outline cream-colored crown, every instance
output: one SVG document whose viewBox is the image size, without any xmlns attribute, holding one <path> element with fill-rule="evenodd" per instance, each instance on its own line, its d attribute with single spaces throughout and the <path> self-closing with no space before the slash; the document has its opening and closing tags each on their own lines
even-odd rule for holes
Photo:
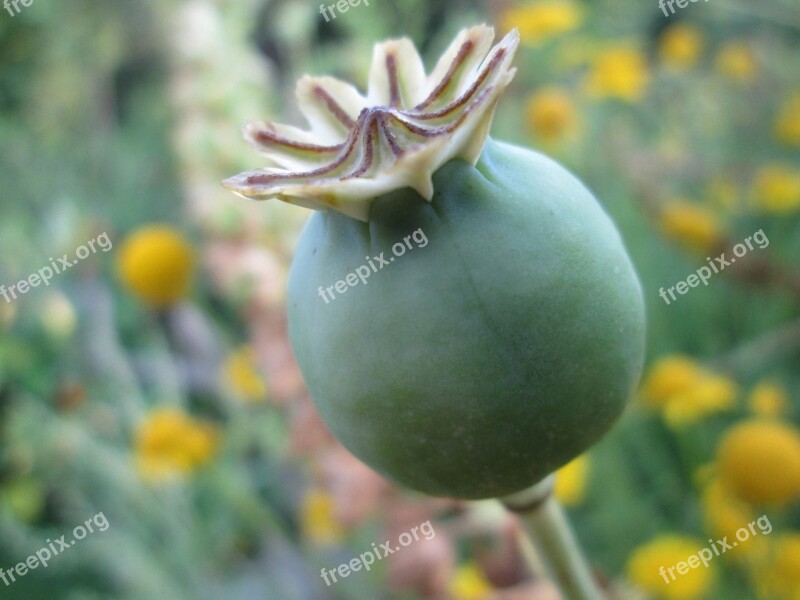
<svg viewBox="0 0 800 600">
<path fill-rule="evenodd" d="M 366 98 L 349 84 L 330 77 L 301 77 L 296 88 L 299 106 L 311 126 L 310 132 L 288 125 L 260 122 L 249 123 L 244 130 L 245 138 L 271 162 L 269 167 L 241 173 L 225 180 L 222 184 L 239 195 L 259 200 L 272 198 L 318 210 L 332 209 L 366 222 L 373 199 L 394 189 L 410 187 L 430 201 L 433 194 L 432 174 L 443 164 L 456 157 L 475 164 L 487 138 L 497 99 L 516 73 L 511 65 L 520 37 L 515 29 L 490 49 L 495 30 L 482 24 L 460 32 L 428 76 L 418 53 L 410 39 L 389 40 L 375 45 Z"/>
</svg>

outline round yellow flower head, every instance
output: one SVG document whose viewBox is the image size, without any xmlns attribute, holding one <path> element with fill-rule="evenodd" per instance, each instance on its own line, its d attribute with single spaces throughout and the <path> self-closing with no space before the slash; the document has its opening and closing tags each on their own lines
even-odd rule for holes
<svg viewBox="0 0 800 600">
<path fill-rule="evenodd" d="M 800 146 L 800 90 L 793 93 L 782 105 L 774 124 L 774 131 L 776 139 L 782 143 L 791 146 Z"/>
<path fill-rule="evenodd" d="M 6 481 L 0 490 L 0 500 L 15 517 L 26 523 L 36 523 L 45 506 L 45 487 L 42 482 L 31 477 L 22 477 L 22 478 Z"/>
<path fill-rule="evenodd" d="M 696 362 L 688 357 L 680 355 L 670 355 L 658 360 L 651 368 L 643 382 L 642 393 L 647 403 L 654 406 L 662 406 L 668 403 L 675 395 L 683 393 L 694 385 L 701 378 L 702 370 Z"/>
<path fill-rule="evenodd" d="M 738 207 L 740 193 L 738 184 L 728 177 L 722 175 L 711 178 L 705 187 L 705 194 L 709 199 L 709 203 L 713 206 L 726 211 L 735 211 Z"/>
<path fill-rule="evenodd" d="M 231 389 L 244 400 L 250 402 L 257 402 L 266 399 L 267 387 L 264 378 L 259 371 L 254 350 L 246 346 L 234 352 L 227 358 L 223 367 L 224 377 Z"/>
<path fill-rule="evenodd" d="M 702 33 L 697 27 L 684 23 L 679 23 L 668 28 L 661 38 L 659 52 L 662 62 L 672 67 L 683 69 L 691 67 L 696 63 L 702 52 L 704 44 Z"/>
<path fill-rule="evenodd" d="M 759 574 L 759 587 L 765 596 L 782 600 L 797 600 L 800 596 L 800 533 L 783 534 L 775 540 L 772 549 L 771 556 L 763 572 Z"/>
<path fill-rule="evenodd" d="M 693 250 L 706 253 L 723 243 L 722 227 L 716 215 L 706 208 L 683 199 L 677 199 L 664 206 L 660 219 L 660 225 L 663 232 L 667 237 L 676 241 Z"/>
<path fill-rule="evenodd" d="M 688 357 L 676 355 L 664 357 L 655 363 L 646 376 L 642 388 L 642 395 L 645 403 L 653 407 L 661 408 L 668 424 L 677 427 L 696 422 L 708 415 L 733 409 L 738 391 L 736 384 L 728 378 L 705 369 Z"/>
<path fill-rule="evenodd" d="M 122 281 L 137 297 L 156 307 L 165 307 L 185 296 L 189 288 L 194 264 L 194 253 L 188 241 L 179 233 L 169 227 L 158 225 L 151 225 L 140 228 L 125 240 L 119 254 L 118 270 Z"/>
<path fill-rule="evenodd" d="M 640 99 L 650 78 L 645 55 L 637 48 L 624 44 L 610 46 L 598 55 L 586 81 L 587 92 L 591 96 L 616 98 L 630 102 L 634 102 Z"/>
<path fill-rule="evenodd" d="M 724 484 L 743 499 L 753 503 L 764 503 L 785 504 L 800 498 L 800 432 L 794 427 L 784 423 L 753 419 L 734 426 L 723 437 L 717 449 L 717 462 L 720 476 Z"/>
<path fill-rule="evenodd" d="M 773 164 L 761 168 L 756 175 L 752 188 L 752 195 L 755 205 L 767 212 L 777 214 L 784 214 L 800 209 L 800 172 L 780 164 Z"/>
<path fill-rule="evenodd" d="M 750 81 L 755 77 L 757 70 L 757 64 L 752 52 L 745 43 L 728 43 L 718 52 L 715 63 L 717 71 L 729 79 L 741 83 L 746 83 Z"/>
<path fill-rule="evenodd" d="M 312 489 L 304 497 L 301 510 L 301 527 L 305 537 L 317 543 L 324 544 L 334 543 L 344 535 L 344 528 L 335 516 L 335 505 L 333 497 L 326 491 L 319 489 Z"/>
<path fill-rule="evenodd" d="M 713 566 L 690 568 L 683 574 L 679 574 L 673 567 L 681 562 L 685 563 L 690 556 L 696 555 L 707 543 L 686 536 L 675 534 L 665 534 L 638 548 L 634 551 L 627 564 L 627 572 L 629 580 L 648 594 L 667 600 L 692 600 L 706 597 L 713 581 Z M 673 568 L 674 580 L 667 570 Z"/>
<path fill-rule="evenodd" d="M 554 488 L 554 494 L 558 500 L 566 506 L 575 506 L 581 503 L 585 497 L 588 480 L 588 475 L 590 464 L 588 456 L 584 454 L 577 457 L 556 472 L 556 478 Z"/>
<path fill-rule="evenodd" d="M 576 123 L 576 113 L 575 108 L 568 94 L 564 90 L 553 88 L 542 90 L 532 95 L 527 103 L 526 114 L 526 122 L 530 130 L 541 139 L 548 142 L 556 141 L 561 139 L 574 130 Z"/>
<path fill-rule="evenodd" d="M 142 476 L 149 480 L 162 480 L 186 474 L 208 462 L 218 446 L 218 434 L 215 428 L 207 423 L 194 419 L 180 409 L 168 407 L 154 410 L 140 426 L 136 432 L 135 447 L 137 465 Z"/>
<path fill-rule="evenodd" d="M 778 417 L 786 412 L 787 407 L 789 404 L 789 399 L 785 389 L 778 384 L 768 381 L 761 382 L 752 390 L 748 400 L 749 409 L 758 416 L 770 418 Z"/>
<path fill-rule="evenodd" d="M 720 536 L 727 536 L 731 539 L 735 539 L 738 530 L 752 521 L 755 516 L 752 507 L 729 491 L 720 480 L 715 479 L 703 490 L 702 501 L 706 526 L 712 535 Z M 743 548 L 750 545 L 749 541 Z"/>
<path fill-rule="evenodd" d="M 454 600 L 486 600 L 492 592 L 493 588 L 478 566 L 474 564 L 469 564 L 459 567 L 449 585 L 450 592 Z"/>
<path fill-rule="evenodd" d="M 511 8 L 505 11 L 501 17 L 501 27 L 508 31 L 517 26 L 522 44 L 539 45 L 554 37 L 575 29 L 580 26 L 583 19 L 583 15 L 580 5 L 570 0 L 552 0 Z"/>
</svg>

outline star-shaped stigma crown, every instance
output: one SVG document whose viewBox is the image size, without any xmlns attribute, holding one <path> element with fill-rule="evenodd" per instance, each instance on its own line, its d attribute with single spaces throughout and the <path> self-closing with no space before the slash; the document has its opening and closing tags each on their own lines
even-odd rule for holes
<svg viewBox="0 0 800 600">
<path fill-rule="evenodd" d="M 296 90 L 299 106 L 311 126 L 310 131 L 276 123 L 252 122 L 244 128 L 244 138 L 268 159 L 272 166 L 242 173 L 224 180 L 224 186 L 241 196 L 254 199 L 275 199 L 317 210 L 335 210 L 354 218 L 366 221 L 374 198 L 396 189 L 410 186 L 429 201 L 433 195 L 432 174 L 443 164 L 456 157 L 475 165 L 485 142 L 499 96 L 512 79 L 516 70 L 510 66 L 519 42 L 517 30 L 510 31 L 493 49 L 494 30 L 484 24 L 460 31 L 430 75 L 426 75 L 421 58 L 410 39 L 389 40 L 374 46 L 367 96 L 363 96 L 352 85 L 330 77 L 301 77 Z"/>
</svg>

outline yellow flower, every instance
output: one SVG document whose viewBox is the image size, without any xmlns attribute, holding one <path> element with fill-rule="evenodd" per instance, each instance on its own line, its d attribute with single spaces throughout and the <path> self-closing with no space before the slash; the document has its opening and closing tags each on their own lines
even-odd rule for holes
<svg viewBox="0 0 800 600">
<path fill-rule="evenodd" d="M 675 396 L 683 393 L 691 388 L 702 377 L 702 368 L 691 358 L 679 355 L 671 355 L 658 360 L 651 368 L 644 380 L 642 387 L 642 394 L 650 406 L 658 406 L 662 407 L 672 400 Z"/>
<path fill-rule="evenodd" d="M 778 384 L 767 381 L 761 382 L 752 390 L 748 400 L 748 405 L 751 411 L 758 416 L 770 418 L 778 417 L 785 413 L 786 409 L 789 404 L 789 398 L 784 388 Z"/>
<path fill-rule="evenodd" d="M 703 33 L 696 27 L 685 23 L 679 23 L 668 28 L 660 40 L 659 52 L 662 62 L 669 66 L 681 69 L 689 68 L 695 65 L 702 52 L 704 45 Z"/>
<path fill-rule="evenodd" d="M 752 419 L 737 425 L 726 432 L 717 448 L 717 464 L 720 477 L 725 486 L 745 500 L 752 503 L 786 504 L 800 498 L 800 434 L 796 428 L 790 425 L 775 421 Z"/>
<path fill-rule="evenodd" d="M 598 44 L 592 40 L 580 36 L 574 35 L 560 42 L 555 50 L 553 60 L 553 65 L 556 71 L 561 72 L 572 71 L 578 68 L 582 68 L 591 62 L 597 51 Z"/>
<path fill-rule="evenodd" d="M 40 516 L 45 506 L 45 487 L 39 480 L 29 477 L 25 477 L 4 482 L 0 489 L 0 504 L 5 504 L 17 518 L 27 523 L 34 523 Z"/>
<path fill-rule="evenodd" d="M 683 356 L 668 356 L 659 360 L 649 371 L 642 385 L 642 395 L 646 404 L 662 409 L 664 417 L 670 426 L 679 427 L 699 421 L 708 415 L 729 410 L 734 407 L 738 389 L 735 383 L 726 377 L 714 373 L 703 368 L 691 359 Z"/>
<path fill-rule="evenodd" d="M 344 529 L 335 516 L 335 505 L 332 496 L 328 493 L 319 489 L 312 489 L 305 496 L 301 510 L 301 527 L 306 538 L 318 543 L 324 544 L 333 543 L 340 539 L 344 533 Z"/>
<path fill-rule="evenodd" d="M 192 248 L 182 235 L 169 227 L 158 225 L 150 225 L 139 229 L 126 239 L 119 253 L 118 268 L 122 282 L 138 297 L 148 303 L 157 307 L 163 307 L 171 304 L 183 297 L 187 293 L 190 283 L 194 261 Z"/>
<path fill-rule="evenodd" d="M 145 480 L 155 481 L 167 479 L 186 474 L 208 462 L 218 447 L 218 432 L 213 425 L 193 418 L 179 409 L 167 407 L 154 410 L 138 428 L 135 438 L 135 448 L 137 467 Z"/>
<path fill-rule="evenodd" d="M 668 424 L 674 427 L 679 427 L 696 422 L 711 414 L 731 410 L 735 405 L 738 388 L 734 382 L 725 377 L 708 373 L 703 376 L 692 388 L 674 398 L 664 409 L 664 417 Z"/>
<path fill-rule="evenodd" d="M 747 44 L 739 42 L 725 44 L 717 55 L 715 62 L 716 70 L 726 77 L 734 81 L 742 83 L 747 83 L 753 79 L 757 70 L 757 66 L 755 57 Z"/>
<path fill-rule="evenodd" d="M 706 187 L 706 194 L 714 205 L 727 210 L 731 210 L 737 208 L 739 197 L 739 193 L 737 184 L 729 179 L 719 176 L 709 180 Z"/>
<path fill-rule="evenodd" d="M 768 213 L 780 214 L 795 211 L 800 208 L 800 172 L 779 164 L 767 165 L 759 170 L 753 182 L 752 193 L 754 203 Z"/>
<path fill-rule="evenodd" d="M 0 305 L 0 332 L 10 328 L 14 322 L 16 314 L 16 306 L 17 305 L 5 302 L 1 302 Z"/>
<path fill-rule="evenodd" d="M 792 146 L 800 146 L 800 90 L 793 93 L 783 104 L 780 109 L 774 124 L 774 131 L 776 139 L 781 143 Z"/>
<path fill-rule="evenodd" d="M 590 463 L 587 455 L 580 455 L 558 470 L 556 474 L 554 493 L 558 500 L 566 506 L 575 506 L 581 503 L 585 497 Z"/>
<path fill-rule="evenodd" d="M 266 384 L 257 367 L 255 353 L 251 347 L 242 347 L 230 355 L 225 362 L 223 369 L 225 380 L 235 393 L 243 399 L 250 402 L 257 402 L 265 399 L 267 392 Z"/>
<path fill-rule="evenodd" d="M 521 42 L 525 44 L 538 45 L 560 34 L 576 29 L 582 23 L 583 15 L 581 8 L 578 4 L 570 0 L 546 0 L 532 4 L 510 8 L 501 15 L 500 20 L 503 29 L 508 30 L 517 27 L 520 33 Z"/>
<path fill-rule="evenodd" d="M 755 515 L 751 506 L 736 496 L 717 479 L 708 485 L 702 493 L 702 504 L 706 525 L 710 533 L 718 537 L 727 536 L 731 539 L 735 539 L 737 530 L 748 525 L 753 520 Z"/>
<path fill-rule="evenodd" d="M 564 90 L 553 88 L 542 90 L 532 95 L 528 101 L 526 112 L 526 122 L 530 130 L 541 139 L 547 141 L 555 141 L 563 138 L 575 129 L 576 121 L 576 111 L 569 95 Z"/>
<path fill-rule="evenodd" d="M 793 533 L 781 535 L 774 542 L 770 559 L 766 563 L 762 572 L 757 573 L 761 591 L 767 596 L 779 600 L 797 600 L 800 596 L 800 533 Z"/>
<path fill-rule="evenodd" d="M 627 44 L 617 44 L 600 51 L 586 79 L 586 88 L 590 96 L 601 98 L 606 97 L 617 98 L 631 102 L 637 101 L 643 94 L 650 77 L 645 56 L 639 49 Z"/>
<path fill-rule="evenodd" d="M 493 588 L 477 565 L 470 563 L 470 564 L 459 567 L 452 579 L 449 586 L 449 591 L 454 600 L 482 600 L 488 597 L 492 593 Z"/>
<path fill-rule="evenodd" d="M 682 244 L 690 249 L 704 253 L 721 244 L 723 239 L 722 227 L 716 215 L 711 211 L 704 207 L 681 198 L 678 198 L 670 202 L 663 207 L 659 225 L 665 236 Z"/>
<path fill-rule="evenodd" d="M 707 543 L 677 534 L 664 534 L 635 550 L 627 563 L 627 573 L 630 581 L 647 593 L 666 600 L 691 600 L 708 597 L 708 593 L 713 581 L 713 566 L 705 567 L 701 563 L 695 568 L 689 568 L 686 564 L 680 569 L 686 571 L 682 575 L 674 567 L 679 563 L 686 563 L 689 557 L 698 553 Z M 674 580 L 667 570 L 673 567 Z"/>
</svg>

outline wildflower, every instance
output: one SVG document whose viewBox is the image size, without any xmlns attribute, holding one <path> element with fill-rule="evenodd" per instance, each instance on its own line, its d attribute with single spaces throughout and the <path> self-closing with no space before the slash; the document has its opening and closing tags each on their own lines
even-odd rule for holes
<svg viewBox="0 0 800 600">
<path fill-rule="evenodd" d="M 454 600 L 483 600 L 489 597 L 492 592 L 493 588 L 477 565 L 471 563 L 458 568 L 449 585 L 450 593 Z"/>
<path fill-rule="evenodd" d="M 244 400 L 250 402 L 257 402 L 265 399 L 267 392 L 266 382 L 257 367 L 255 354 L 252 348 L 245 346 L 232 353 L 227 359 L 223 367 L 224 378 L 233 391 Z"/>
<path fill-rule="evenodd" d="M 713 205 L 722 209 L 731 210 L 737 208 L 739 197 L 739 193 L 737 184 L 729 178 L 718 176 L 710 179 L 706 187 L 706 194 Z"/>
<path fill-rule="evenodd" d="M 77 323 L 77 315 L 75 309 L 67 296 L 58 291 L 52 291 L 44 300 L 39 317 L 42 328 L 48 335 L 57 340 L 62 340 L 67 339 L 74 333 Z"/>
<path fill-rule="evenodd" d="M 684 199 L 678 198 L 666 204 L 662 211 L 659 224 L 662 231 L 667 237 L 680 243 L 692 250 L 704 253 L 721 244 L 723 240 L 722 227 L 717 216 L 712 212 L 704 207 Z"/>
<path fill-rule="evenodd" d="M 527 103 L 526 116 L 526 122 L 530 130 L 544 141 L 558 141 L 575 129 L 576 121 L 576 113 L 575 108 L 568 94 L 563 90 L 555 88 L 542 90 L 532 95 Z"/>
<path fill-rule="evenodd" d="M 558 470 L 556 474 L 554 493 L 558 500 L 566 506 L 575 506 L 583 502 L 586 492 L 590 462 L 587 455 L 580 455 Z"/>
<path fill-rule="evenodd" d="M 777 383 L 766 381 L 761 382 L 752 390 L 748 399 L 748 407 L 755 415 L 763 417 L 772 418 L 778 417 L 786 412 L 786 409 L 789 404 L 789 399 L 785 389 Z"/>
<path fill-rule="evenodd" d="M 741 42 L 727 43 L 718 53 L 715 60 L 715 66 L 718 72 L 727 78 L 736 82 L 743 83 L 749 82 L 755 77 L 757 70 L 757 66 L 755 58 L 752 52 L 747 44 Z"/>
<path fill-rule="evenodd" d="M 763 570 L 756 573 L 758 583 L 757 587 L 762 591 L 763 595 L 778 600 L 797 600 L 800 596 L 800 533 L 793 532 L 781 536 L 774 540 L 770 560 L 765 562 Z"/>
<path fill-rule="evenodd" d="M 156 481 L 184 475 L 207 463 L 215 452 L 218 445 L 218 433 L 212 425 L 195 419 L 177 408 L 159 408 L 150 413 L 137 430 L 135 440 L 135 449 L 137 465 L 142 476 L 147 480 Z"/>
<path fill-rule="evenodd" d="M 168 227 L 159 225 L 150 225 L 139 229 L 126 239 L 120 251 L 118 266 L 122 282 L 137 296 L 144 301 L 156 307 L 163 307 L 171 304 L 185 296 L 188 290 L 193 269 L 194 258 L 192 248 L 180 233 Z"/>
<path fill-rule="evenodd" d="M 703 50 L 704 42 L 702 32 L 695 26 L 685 23 L 680 23 L 667 28 L 660 41 L 659 52 L 661 61 L 668 66 L 680 69 L 686 69 L 695 65 Z"/>
<path fill-rule="evenodd" d="M 665 534 L 657 537 L 648 543 L 635 549 L 627 564 L 628 579 L 643 591 L 665 600 L 691 600 L 708 597 L 708 593 L 713 581 L 713 566 L 692 568 L 682 575 L 673 570 L 676 576 L 674 581 L 664 570 L 687 560 L 689 556 L 696 554 L 705 544 L 699 540 L 676 534 Z"/>
<path fill-rule="evenodd" d="M 45 507 L 46 489 L 40 480 L 27 476 L 6 481 L 0 488 L 0 506 L 4 505 L 17 518 L 26 523 L 35 523 L 40 516 Z"/>
<path fill-rule="evenodd" d="M 696 422 L 708 415 L 733 409 L 738 391 L 736 384 L 729 379 L 705 369 L 688 357 L 680 356 L 668 356 L 656 362 L 647 375 L 642 386 L 642 396 L 649 406 L 661 408 L 665 418 L 670 425 L 677 427 Z"/>
<path fill-rule="evenodd" d="M 601 51 L 595 60 L 586 80 L 587 93 L 591 96 L 600 98 L 607 97 L 621 99 L 630 102 L 634 102 L 640 99 L 650 78 L 645 57 L 641 51 L 631 45 L 623 44 L 618 44 Z"/>
<path fill-rule="evenodd" d="M 722 482 L 738 496 L 751 503 L 787 504 L 800 497 L 800 432 L 793 426 L 775 421 L 752 419 L 739 424 L 727 431 L 717 448 L 717 465 Z"/>
<path fill-rule="evenodd" d="M 789 213 L 800 208 L 800 172 L 779 164 L 773 164 L 761 168 L 756 175 L 752 187 L 751 195 L 756 206 L 762 208 L 765 212 L 777 214 Z"/>
<path fill-rule="evenodd" d="M 16 305 L 11 303 L 4 302 L 0 302 L 0 332 L 11 328 L 15 320 L 16 314 Z"/>
<path fill-rule="evenodd" d="M 782 143 L 791 146 L 800 146 L 800 90 L 796 90 L 782 105 L 774 124 L 774 133 L 777 140 Z"/>
<path fill-rule="evenodd" d="M 714 479 L 703 491 L 701 499 L 705 523 L 709 533 L 721 540 L 724 535 L 731 539 L 736 539 L 736 533 L 741 527 L 745 527 L 756 518 L 753 508 L 747 503 L 733 493 L 718 479 Z M 734 558 L 738 556 L 752 556 L 765 550 L 765 538 L 754 538 L 746 544 L 740 544 L 741 548 L 737 550 L 738 554 L 731 554 Z"/>
<path fill-rule="evenodd" d="M 521 42 L 530 45 L 539 45 L 559 35 L 578 28 L 583 20 L 583 13 L 580 6 L 571 0 L 553 0 L 510 8 L 503 13 L 500 19 L 502 26 L 505 30 L 510 30 L 516 26 L 519 30 Z"/>
<path fill-rule="evenodd" d="M 344 529 L 340 523 L 335 517 L 335 506 L 333 498 L 328 492 L 320 489 L 311 489 L 304 497 L 301 510 L 301 527 L 306 538 L 321 544 L 328 544 L 338 541 L 344 533 Z"/>
</svg>

